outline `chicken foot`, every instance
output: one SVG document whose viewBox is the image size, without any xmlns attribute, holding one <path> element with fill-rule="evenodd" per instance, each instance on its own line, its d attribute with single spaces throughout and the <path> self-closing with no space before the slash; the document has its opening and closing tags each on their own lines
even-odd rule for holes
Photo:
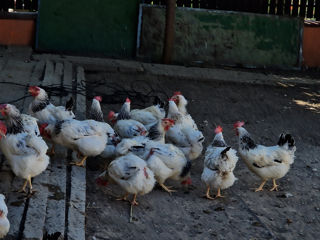
<svg viewBox="0 0 320 240">
<path fill-rule="evenodd" d="M 130 193 L 125 193 L 125 195 L 116 199 L 116 200 L 121 201 L 126 201 L 129 194 Z"/>
<path fill-rule="evenodd" d="M 207 187 L 206 195 L 204 197 L 208 198 L 206 199 L 214 200 L 214 198 L 210 196 L 210 186 Z"/>
<path fill-rule="evenodd" d="M 138 205 L 139 205 L 137 201 L 136 202 L 137 194 L 134 194 L 133 200 L 131 201 L 131 205 L 137 206 Z"/>
<path fill-rule="evenodd" d="M 221 191 L 219 187 L 218 190 L 217 194 L 215 198 L 222 198 L 225 197 L 221 195 Z"/>
<path fill-rule="evenodd" d="M 162 183 L 159 183 L 160 186 L 166 191 L 170 194 L 173 192 L 176 192 L 176 190 L 169 189 L 172 187 L 168 186 L 166 186 Z"/>
<path fill-rule="evenodd" d="M 280 186 L 276 184 L 276 179 L 273 179 L 273 187 L 269 190 L 271 191 L 275 191 L 273 190 L 278 191 L 278 186 Z"/>
<path fill-rule="evenodd" d="M 267 181 L 268 180 L 264 180 L 261 184 L 255 191 L 255 192 L 262 191 L 263 191 L 263 187 Z"/>
<path fill-rule="evenodd" d="M 80 167 L 84 167 L 84 164 L 87 158 L 87 156 L 84 156 L 80 162 L 71 162 L 71 165 L 75 165 Z"/>
</svg>

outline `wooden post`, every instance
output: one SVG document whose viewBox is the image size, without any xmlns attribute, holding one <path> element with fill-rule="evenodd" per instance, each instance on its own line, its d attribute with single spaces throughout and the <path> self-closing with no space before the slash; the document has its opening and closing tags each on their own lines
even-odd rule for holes
<svg viewBox="0 0 320 240">
<path fill-rule="evenodd" d="M 175 16 L 176 0 L 167 0 L 166 9 L 166 18 L 165 35 L 163 53 L 163 62 L 164 64 L 168 64 L 171 62 L 173 50 L 174 41 L 175 25 Z"/>
</svg>

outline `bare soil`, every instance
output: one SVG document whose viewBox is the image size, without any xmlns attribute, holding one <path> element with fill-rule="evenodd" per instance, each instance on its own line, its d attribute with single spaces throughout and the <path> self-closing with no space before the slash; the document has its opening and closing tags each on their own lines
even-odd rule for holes
<svg viewBox="0 0 320 240">
<path fill-rule="evenodd" d="M 129 223 L 130 206 L 128 202 L 116 201 L 116 197 L 123 193 L 116 184 L 105 187 L 96 186 L 95 180 L 105 163 L 100 159 L 90 159 L 87 164 L 87 184 L 86 235 L 87 239 L 145 239 L 318 239 L 320 224 L 320 99 L 320 86 L 314 85 L 256 85 L 237 82 L 222 82 L 217 80 L 202 82 L 195 80 L 173 79 L 152 76 L 144 73 L 86 72 L 88 106 L 90 106 L 92 97 L 100 94 L 103 98 L 103 110 L 106 116 L 109 110 L 118 110 L 127 96 L 132 99 L 132 108 L 148 106 L 158 97 L 165 101 L 177 90 L 181 91 L 189 101 L 188 109 L 206 137 L 205 147 L 213 140 L 215 125 L 222 125 L 225 139 L 232 147 L 237 148 L 237 139 L 233 130 L 233 123 L 244 119 L 246 128 L 258 143 L 269 145 L 276 145 L 280 132 L 289 132 L 295 137 L 297 146 L 296 158 L 289 173 L 283 178 L 279 180 L 280 188 L 278 192 L 269 192 L 271 181 L 267 184 L 264 191 L 256 193 L 253 189 L 260 185 L 260 181 L 240 160 L 235 170 L 235 174 L 238 179 L 234 186 L 221 193 L 226 197 L 211 201 L 202 197 L 206 189 L 200 178 L 203 166 L 203 157 L 195 160 L 192 170 L 192 184 L 188 189 L 184 189 L 177 183 L 168 183 L 176 187 L 177 192 L 170 195 L 157 187 L 148 195 L 138 197 L 139 205 L 133 209 L 133 222 Z"/>
</svg>

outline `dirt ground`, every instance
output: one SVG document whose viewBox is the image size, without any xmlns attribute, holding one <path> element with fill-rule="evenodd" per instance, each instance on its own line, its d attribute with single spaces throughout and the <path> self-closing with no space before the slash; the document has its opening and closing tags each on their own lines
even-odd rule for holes
<svg viewBox="0 0 320 240">
<path fill-rule="evenodd" d="M 86 72 L 87 84 L 87 99 L 89 100 L 95 95 L 101 95 L 103 99 L 103 110 L 106 116 L 109 110 L 118 110 L 125 98 L 130 97 L 132 101 L 132 108 L 139 108 L 150 105 L 158 97 L 165 101 L 175 91 L 180 90 L 189 101 L 188 109 L 206 137 L 205 147 L 213 140 L 215 125 L 222 125 L 225 139 L 232 147 L 237 148 L 237 139 L 233 130 L 233 123 L 244 119 L 246 128 L 257 142 L 267 145 L 275 145 L 281 132 L 289 132 L 295 137 L 297 148 L 295 162 L 287 175 L 279 180 L 280 188 L 279 192 L 269 192 L 271 181 L 266 186 L 265 191 L 257 193 L 252 190 L 260 184 L 260 180 L 239 160 L 235 173 L 238 180 L 232 187 L 221 193 L 226 197 L 211 201 L 202 197 L 206 189 L 200 178 L 203 166 L 203 156 L 194 161 L 192 172 L 192 184 L 188 189 L 184 189 L 176 183 L 171 183 L 178 191 L 171 195 L 156 187 L 150 194 L 138 198 L 140 205 L 133 209 L 134 222 L 129 224 L 129 203 L 115 200 L 122 192 L 118 186 L 99 187 L 95 183 L 95 179 L 101 171 L 102 160 L 93 159 L 88 161 L 87 172 L 87 184 L 86 235 L 87 239 L 318 239 L 320 224 L 320 123 L 320 86 L 314 85 L 285 84 L 273 85 L 259 85 L 214 81 L 201 82 L 196 80 L 172 79 L 151 76 L 144 73 L 134 73 Z"/>
</svg>

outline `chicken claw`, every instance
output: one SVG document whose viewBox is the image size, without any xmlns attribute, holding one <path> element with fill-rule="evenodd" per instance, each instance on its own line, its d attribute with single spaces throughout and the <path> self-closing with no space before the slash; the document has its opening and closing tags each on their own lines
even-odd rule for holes
<svg viewBox="0 0 320 240">
<path fill-rule="evenodd" d="M 278 186 L 280 186 L 276 184 L 276 180 L 274 178 L 273 181 L 273 187 L 269 190 L 271 191 L 275 191 L 273 190 L 278 191 Z"/>
<path fill-rule="evenodd" d="M 133 200 L 131 201 L 131 205 L 138 206 L 139 205 L 137 201 L 136 200 L 137 194 L 134 194 Z"/>
<path fill-rule="evenodd" d="M 127 192 L 125 195 L 116 199 L 118 201 L 126 201 L 129 194 Z"/>
<path fill-rule="evenodd" d="M 264 180 L 261 184 L 255 191 L 255 192 L 262 191 L 263 191 L 263 187 L 267 181 L 268 180 Z"/>
<path fill-rule="evenodd" d="M 218 190 L 216 197 L 215 195 L 215 198 L 222 198 L 225 197 L 221 195 L 221 192 L 219 187 Z"/>
<path fill-rule="evenodd" d="M 79 162 L 72 162 L 69 164 L 74 165 L 81 167 L 84 167 L 84 162 L 86 161 L 87 157 L 88 156 L 84 156 L 82 160 Z"/>
<path fill-rule="evenodd" d="M 176 192 L 176 190 L 169 189 L 172 187 L 168 186 L 168 187 L 161 183 L 162 184 L 159 184 L 161 187 L 171 195 L 172 192 Z"/>
<path fill-rule="evenodd" d="M 216 198 L 211 197 L 210 194 L 210 187 L 207 187 L 206 195 L 204 197 L 208 198 L 207 199 L 213 200 Z"/>
</svg>

